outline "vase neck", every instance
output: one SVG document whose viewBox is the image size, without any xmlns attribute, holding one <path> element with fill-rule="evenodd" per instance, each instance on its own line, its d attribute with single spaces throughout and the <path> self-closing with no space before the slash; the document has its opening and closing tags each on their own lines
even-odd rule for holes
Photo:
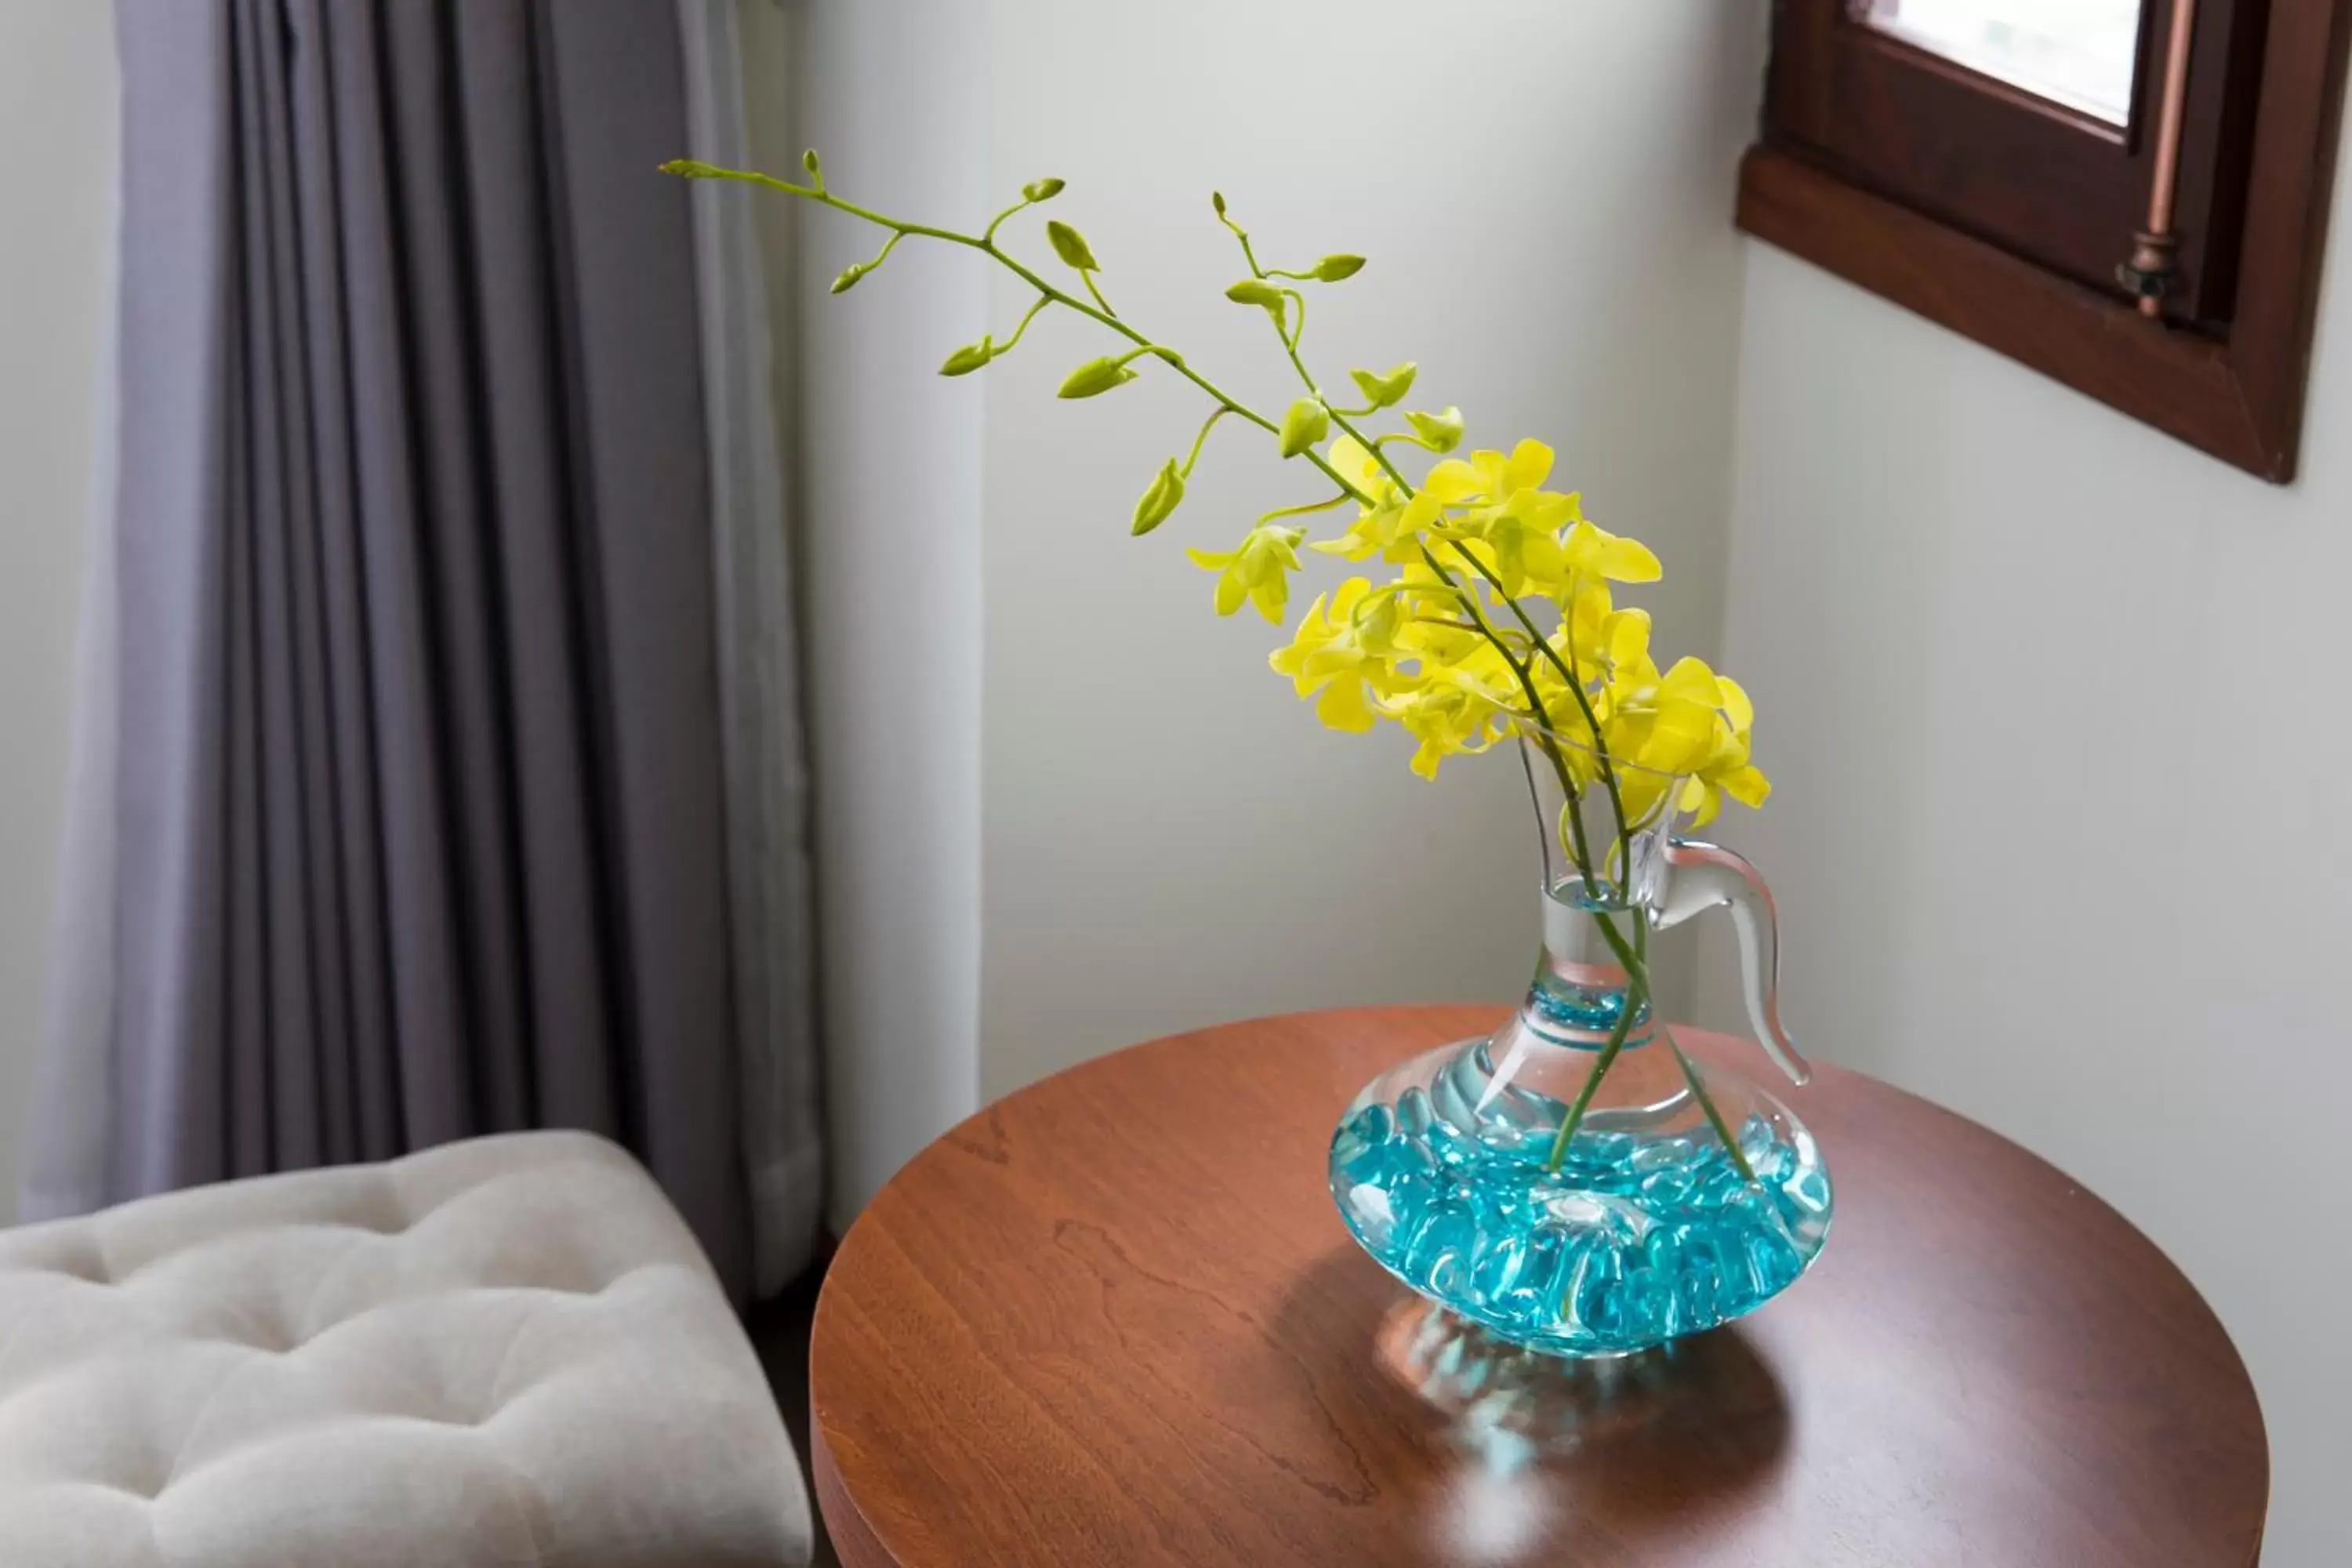
<svg viewBox="0 0 2352 1568">
<path fill-rule="evenodd" d="M 1602 921 L 1625 943 L 1639 942 L 1647 918 L 1645 910 L 1622 900 L 1612 887 L 1587 889 L 1580 879 L 1570 879 L 1546 889 L 1542 900 L 1542 945 L 1530 985 L 1519 1011 L 1518 1026 L 1544 1044 L 1593 1051 L 1603 1048 L 1630 1004 L 1630 978 Z M 1651 1006 L 1645 997 L 1635 1008 L 1622 1045 L 1627 1051 L 1648 1045 L 1654 1033 Z"/>
</svg>

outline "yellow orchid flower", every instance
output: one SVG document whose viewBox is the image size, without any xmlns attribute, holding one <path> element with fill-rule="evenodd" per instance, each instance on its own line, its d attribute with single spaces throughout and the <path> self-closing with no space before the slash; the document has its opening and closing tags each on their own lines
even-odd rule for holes
<svg viewBox="0 0 2352 1568">
<path fill-rule="evenodd" d="M 1475 452 L 1470 459 L 1449 458 L 1433 465 L 1422 486 L 1448 506 L 1484 502 L 1489 505 L 1503 505 L 1521 491 L 1537 489 L 1549 474 L 1555 456 L 1551 448 L 1538 440 L 1522 439 L 1507 457 L 1499 451 L 1482 449 Z"/>
<path fill-rule="evenodd" d="M 1477 695 L 1454 687 L 1434 687 L 1391 709 L 1390 713 L 1419 743 L 1409 763 L 1414 773 L 1433 781 L 1445 757 L 1484 752 L 1509 731 L 1506 715 L 1497 708 L 1483 704 Z"/>
<path fill-rule="evenodd" d="M 1482 540 L 1503 595 L 1515 597 L 1530 590 L 1566 602 L 1584 577 L 1645 582 L 1657 577 L 1656 560 L 1643 548 L 1591 528 L 1582 518 L 1579 495 L 1542 489 L 1555 454 L 1540 442 L 1523 439 L 1509 454 L 1480 449 L 1467 460 L 1449 459 L 1432 468 L 1422 493 L 1436 496 L 1455 515 L 1439 530 L 1449 538 Z"/>
<path fill-rule="evenodd" d="M 1335 540 L 1317 542 L 1310 548 L 1358 562 L 1380 556 L 1391 561 L 1407 561 L 1418 553 L 1418 541 L 1442 516 L 1441 503 L 1424 490 L 1407 499 L 1372 452 L 1344 434 L 1330 444 L 1326 458 L 1341 477 L 1374 500 L 1372 504 L 1360 506 L 1359 516 L 1345 534 Z"/>
<path fill-rule="evenodd" d="M 1677 805 L 1692 815 L 1694 826 L 1703 826 L 1716 819 L 1727 796 L 1752 808 L 1761 806 L 1771 792 L 1770 781 L 1749 761 L 1754 706 L 1742 688 L 1727 676 L 1716 678 L 1723 700 L 1714 748 L 1684 786 Z"/>
<path fill-rule="evenodd" d="M 1661 677 L 1645 651 L 1622 661 L 1601 691 L 1603 741 L 1612 755 L 1630 767 L 1621 771 L 1621 791 L 1629 818 L 1645 822 L 1664 805 L 1668 780 L 1682 778 L 1671 805 L 1693 816 L 1695 826 L 1713 821 L 1726 797 L 1758 806 L 1769 795 L 1769 781 L 1749 762 L 1753 704 L 1737 682 L 1712 673 L 1702 660 L 1685 658 Z"/>
<path fill-rule="evenodd" d="M 1393 489 L 1393 482 L 1375 454 L 1349 435 L 1342 434 L 1331 441 L 1325 457 L 1340 478 L 1365 494 L 1378 499 Z"/>
<path fill-rule="evenodd" d="M 1516 679 L 1500 652 L 1479 633 L 1424 625 L 1414 626 L 1409 641 L 1419 663 L 1412 674 L 1395 677 L 1393 693 L 1379 704 L 1381 712 L 1396 721 L 1420 742 L 1411 766 L 1423 776 L 1433 779 L 1444 756 L 1483 752 L 1511 732 L 1517 717 Z"/>
<path fill-rule="evenodd" d="M 1287 574 L 1301 567 L 1296 550 L 1304 534 L 1304 529 L 1263 523 L 1253 528 L 1234 551 L 1217 552 L 1188 548 L 1187 555 L 1199 566 L 1220 574 L 1215 588 L 1214 605 L 1219 616 L 1232 616 L 1244 601 L 1254 604 L 1267 622 L 1280 624 L 1288 597 Z"/>
<path fill-rule="evenodd" d="M 1562 614 L 1559 626 L 1545 640 L 1550 654 L 1538 654 L 1529 667 L 1554 732 L 1589 745 L 1595 742 L 1582 709 L 1589 704 L 1601 710 L 1608 706 L 1602 690 L 1616 671 L 1645 661 L 1651 618 L 1643 609 L 1614 607 L 1608 584 L 1595 581 L 1582 584 Z M 1570 673 L 1586 696 L 1582 704 L 1570 689 Z"/>
<path fill-rule="evenodd" d="M 1498 506 L 1471 510 L 1457 524 L 1461 531 L 1475 536 L 1487 549 L 1503 595 L 1517 597 L 1531 589 L 1550 595 L 1550 585 L 1573 581 L 1560 542 L 1560 528 L 1575 514 L 1576 496 L 1524 489 Z"/>
<path fill-rule="evenodd" d="M 1339 538 L 1314 542 L 1309 548 L 1359 562 L 1377 557 L 1401 563 L 1417 557 L 1421 540 L 1442 517 L 1442 508 L 1423 491 L 1408 500 L 1385 502 L 1379 507 L 1360 508 L 1358 519 Z"/>
<path fill-rule="evenodd" d="M 1290 677 L 1299 698 L 1318 697 L 1316 714 L 1328 728 L 1360 732 L 1373 728 L 1378 716 L 1368 693 L 1383 692 L 1391 683 L 1388 658 L 1373 645 L 1394 637 L 1395 595 L 1388 593 L 1368 606 L 1364 602 L 1371 585 L 1366 578 L 1349 578 L 1329 595 L 1318 597 L 1301 621 L 1291 645 L 1270 655 L 1269 663 L 1276 672 Z"/>
<path fill-rule="evenodd" d="M 1639 541 L 1610 533 L 1581 516 L 1577 495 L 1557 498 L 1566 502 L 1565 529 L 1551 546 L 1523 550 L 1521 560 L 1526 581 L 1517 586 L 1566 604 L 1595 584 L 1609 583 L 1647 583 L 1658 580 L 1662 570 L 1656 555 Z M 1551 492 L 1541 492 L 1537 499 L 1551 500 Z"/>
<path fill-rule="evenodd" d="M 1663 571 L 1658 557 L 1638 540 L 1611 533 L 1577 515 L 1561 547 L 1566 570 L 1580 578 L 1593 578 L 1627 583 L 1658 582 Z"/>
</svg>

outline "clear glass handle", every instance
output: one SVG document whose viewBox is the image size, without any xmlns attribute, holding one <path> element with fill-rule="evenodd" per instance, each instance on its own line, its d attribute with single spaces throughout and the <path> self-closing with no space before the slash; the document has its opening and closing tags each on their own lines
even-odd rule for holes
<svg viewBox="0 0 2352 1568">
<path fill-rule="evenodd" d="M 1779 961 L 1776 912 L 1771 892 L 1753 866 L 1741 857 L 1720 847 L 1698 841 L 1673 840 L 1665 846 L 1664 885 L 1652 902 L 1652 924 L 1658 929 L 1668 929 L 1712 908 L 1729 907 L 1737 929 L 1743 968 L 1745 998 L 1751 1024 L 1760 1044 L 1793 1082 L 1801 1086 L 1811 1080 L 1811 1070 L 1780 1022 L 1777 1001 Z"/>
</svg>

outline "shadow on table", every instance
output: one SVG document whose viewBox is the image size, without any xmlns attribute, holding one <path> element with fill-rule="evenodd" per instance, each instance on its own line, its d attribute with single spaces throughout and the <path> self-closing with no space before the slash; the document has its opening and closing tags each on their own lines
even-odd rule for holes
<svg viewBox="0 0 2352 1568">
<path fill-rule="evenodd" d="M 1738 1509 L 1742 1499 L 1772 1478 L 1787 1450 L 1790 1415 L 1782 1384 L 1767 1357 L 1737 1324 L 1650 1352 L 1607 1360 L 1573 1361 L 1520 1349 L 1396 1286 L 1359 1251 L 1349 1247 L 1318 1262 L 1284 1306 L 1282 1331 L 1329 1336 L 1344 1321 L 1358 1337 L 1349 1351 L 1393 1388 L 1397 1417 L 1418 1422 L 1436 1447 L 1431 1458 L 1449 1468 L 1464 1465 L 1489 1478 L 1535 1480 L 1553 1500 L 1625 1527 L 1669 1513 L 1685 1528 L 1703 1528 L 1707 1514 Z M 1370 1274 L 1385 1287 L 1369 1299 Z"/>
</svg>

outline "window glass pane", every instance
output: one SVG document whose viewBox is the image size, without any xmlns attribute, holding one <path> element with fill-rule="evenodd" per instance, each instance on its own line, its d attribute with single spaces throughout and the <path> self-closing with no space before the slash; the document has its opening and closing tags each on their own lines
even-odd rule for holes
<svg viewBox="0 0 2352 1568">
<path fill-rule="evenodd" d="M 2141 0 L 1865 0 L 1857 7 L 1869 26 L 1960 64 L 2121 126 L 2128 121 Z"/>
</svg>

